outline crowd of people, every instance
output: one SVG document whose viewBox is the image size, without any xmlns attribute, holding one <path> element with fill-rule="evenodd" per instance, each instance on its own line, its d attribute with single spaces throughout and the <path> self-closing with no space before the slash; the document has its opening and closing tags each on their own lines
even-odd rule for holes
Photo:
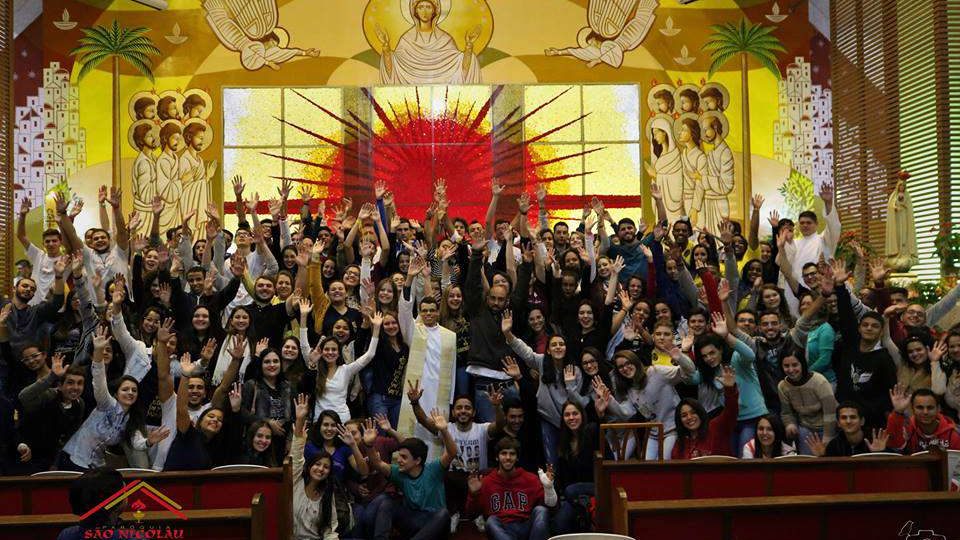
<svg viewBox="0 0 960 540">
<path fill-rule="evenodd" d="M 860 256 L 854 269 L 833 258 L 841 228 L 830 184 L 819 192 L 826 213 L 802 212 L 796 222 L 770 212 L 771 238 L 759 239 L 763 196 L 755 195 L 746 224 L 723 219 L 718 230 L 695 230 L 686 216 L 669 223 L 660 189 L 651 184 L 656 221 L 613 220 L 600 199 L 588 202 L 578 223 L 549 222 L 546 188 L 504 202 L 505 188 L 495 180 L 484 222 L 453 217 L 444 181 L 438 180 L 425 216 L 400 216 L 388 184 L 377 180 L 371 202 L 292 200 L 288 181 L 264 203 L 234 178 L 238 226 L 225 230 L 217 207 L 195 209 L 175 228 L 142 230 L 138 213 L 124 220 L 119 189 L 100 189 L 98 226 L 79 234 L 73 223 L 83 206 L 56 194 L 56 227 L 43 231 L 41 247 L 28 239 L 25 224 L 31 201 L 22 204 L 16 233 L 26 252 L 11 300 L 0 311 L 0 464 L 5 475 L 25 475 L 53 469 L 80 471 L 111 481 L 106 468 L 135 467 L 164 471 L 209 469 L 226 464 L 277 466 L 289 455 L 293 465 L 293 522 L 295 538 L 388 538 L 393 530 L 415 539 L 441 539 L 459 527 L 477 526 L 492 539 L 536 539 L 590 529 L 594 454 L 651 460 L 689 459 L 713 454 L 763 460 L 796 453 L 823 456 L 960 448 L 955 422 L 960 399 L 960 330 L 938 326 L 960 297 L 956 288 L 931 307 L 914 304 L 905 290 L 891 285 L 882 261 Z M 599 433 L 600 423 L 655 422 L 643 438 L 626 432 Z M 204 230 L 190 230 L 196 211 L 206 214 Z M 157 197 L 151 209 L 159 217 L 165 203 Z"/>
</svg>

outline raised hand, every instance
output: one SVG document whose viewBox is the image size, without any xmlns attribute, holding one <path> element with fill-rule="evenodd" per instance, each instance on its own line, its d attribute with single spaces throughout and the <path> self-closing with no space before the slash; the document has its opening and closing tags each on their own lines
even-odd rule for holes
<svg viewBox="0 0 960 540">
<path fill-rule="evenodd" d="M 751 202 L 752 208 L 757 211 L 761 208 L 765 200 L 764 196 L 758 192 L 752 197 Z"/>
<path fill-rule="evenodd" d="M 245 187 L 243 180 L 241 175 L 235 175 L 232 180 L 232 184 L 233 190 L 235 195 L 238 200 L 242 200 Z"/>
<path fill-rule="evenodd" d="M 735 371 L 732 366 L 726 365 L 721 366 L 722 371 L 722 375 L 717 377 L 724 387 L 729 388 L 733 388 L 736 384 L 736 376 Z"/>
<path fill-rule="evenodd" d="M 662 200 L 662 193 L 660 187 L 655 181 L 650 184 L 650 193 L 652 197 L 656 200 Z"/>
<path fill-rule="evenodd" d="M 780 217 L 778 210 L 774 209 L 769 213 L 768 217 L 768 221 L 773 229 L 779 225 Z"/>
<path fill-rule="evenodd" d="M 505 188 L 505 185 L 500 183 L 498 179 L 494 178 L 491 182 L 491 189 L 493 196 L 497 196 L 501 195 Z"/>
<path fill-rule="evenodd" d="M 946 334 L 942 339 L 937 342 L 933 347 L 928 349 L 928 355 L 931 363 L 936 363 L 940 361 L 943 356 L 947 353 L 948 349 L 946 342 Z"/>
<path fill-rule="evenodd" d="M 726 323 L 725 318 L 719 313 L 711 313 L 712 323 L 712 331 L 720 337 L 725 339 L 729 334 L 729 330 Z"/>
<path fill-rule="evenodd" d="M 820 194 L 819 192 L 820 198 L 825 202 L 825 206 L 828 210 L 830 209 L 834 199 L 834 189 L 832 184 L 825 182 L 821 185 Z"/>
<path fill-rule="evenodd" d="M 890 271 L 890 270 L 886 268 L 884 260 L 882 257 L 878 257 L 870 261 L 869 266 L 871 279 L 876 283 L 882 283 L 886 278 Z"/>
<path fill-rule="evenodd" d="M 308 415 L 309 411 L 309 400 L 307 394 L 303 393 L 300 393 L 295 400 L 295 417 L 298 422 L 306 419 Z"/>
<path fill-rule="evenodd" d="M 806 437 L 806 441 L 807 445 L 816 457 L 823 457 L 826 453 L 826 445 L 818 433 L 814 432 Z"/>
<path fill-rule="evenodd" d="M 547 194 L 546 186 L 542 183 L 538 183 L 536 187 L 536 197 L 539 204 L 543 204 L 546 198 Z"/>
<path fill-rule="evenodd" d="M 188 378 L 199 372 L 200 366 L 198 362 L 193 362 L 189 352 L 184 352 L 181 356 L 179 361 L 181 369 L 182 376 Z"/>
<path fill-rule="evenodd" d="M 841 286 L 846 282 L 850 275 L 843 260 L 839 259 L 834 259 L 830 261 L 830 265 L 832 272 L 835 286 Z"/>
<path fill-rule="evenodd" d="M 51 365 L 51 370 L 55 376 L 62 379 L 65 373 L 67 368 L 64 364 L 65 357 L 63 353 L 57 352 L 52 356 Z"/>
<path fill-rule="evenodd" d="M 269 346 L 269 338 L 262 338 L 258 340 L 255 346 L 255 355 L 260 356 Z"/>
<path fill-rule="evenodd" d="M 365 446 L 369 447 L 375 444 L 377 436 L 377 430 L 373 422 L 370 418 L 367 418 L 361 426 L 362 430 L 362 441 Z"/>
<path fill-rule="evenodd" d="M 171 433 L 170 427 L 158 427 L 160 428 L 155 428 L 149 431 L 147 437 L 147 445 L 151 447 L 154 446 L 168 437 Z"/>
<path fill-rule="evenodd" d="M 122 193 L 122 189 L 116 188 L 111 187 L 109 196 L 107 202 L 115 209 L 120 208 Z"/>
<path fill-rule="evenodd" d="M 200 356 L 204 363 L 209 363 L 212 359 L 215 353 L 218 343 L 215 338 L 208 338 L 200 352 Z"/>
<path fill-rule="evenodd" d="M 576 380 L 576 372 L 573 365 L 567 365 L 564 369 L 564 383 L 574 383 Z"/>
<path fill-rule="evenodd" d="M 530 196 L 525 192 L 520 195 L 518 199 L 518 209 L 520 213 L 525 214 L 529 211 L 530 205 Z"/>
<path fill-rule="evenodd" d="M 157 341 L 165 343 L 174 335 L 173 327 L 174 319 L 171 317 L 167 317 L 169 318 L 164 319 L 162 323 L 158 328 L 156 336 Z"/>
<path fill-rule="evenodd" d="M 344 442 L 348 446 L 352 448 L 357 446 L 357 442 L 354 438 L 350 430 L 346 429 L 345 426 L 339 425 L 337 429 L 340 440 Z"/>
<path fill-rule="evenodd" d="M 68 219 L 74 220 L 82 211 L 84 204 L 83 198 L 79 198 L 75 200 L 73 205 L 70 209 L 68 213 Z"/>
<path fill-rule="evenodd" d="M 513 326 L 513 322 L 512 311 L 507 309 L 502 312 L 501 323 L 501 329 L 504 334 L 511 332 Z"/>
<path fill-rule="evenodd" d="M 882 452 L 886 450 L 890 435 L 885 429 L 882 428 L 878 430 L 874 428 L 873 432 L 873 436 L 867 445 L 871 452 Z"/>
<path fill-rule="evenodd" d="M 54 196 L 55 208 L 58 215 L 67 215 L 67 210 L 68 202 L 62 192 L 56 191 L 53 196 Z"/>
<path fill-rule="evenodd" d="M 504 394 L 499 388 L 490 392 L 489 393 L 489 401 L 495 408 L 500 407 L 504 398 Z"/>
<path fill-rule="evenodd" d="M 95 330 L 92 338 L 95 350 L 102 352 L 109 344 L 111 339 L 111 336 L 106 325 L 99 325 Z M 93 354 L 93 360 L 103 362 L 103 354 Z"/>
<path fill-rule="evenodd" d="M 482 481 L 480 477 L 478 472 L 474 471 L 469 476 L 467 482 L 469 491 L 474 494 L 479 493 L 482 487 Z"/>
<path fill-rule="evenodd" d="M 411 403 L 415 403 L 419 402 L 420 398 L 422 397 L 423 391 L 420 385 L 420 381 L 421 380 L 417 379 L 413 381 L 407 380 L 408 389 L 407 394 L 408 398 Z"/>
<path fill-rule="evenodd" d="M 239 412 L 241 407 L 242 401 L 242 385 L 238 382 L 234 382 L 232 386 L 231 390 L 228 396 L 230 405 L 233 412 Z"/>
<path fill-rule="evenodd" d="M 378 413 L 374 415 L 374 419 L 381 430 L 388 431 L 392 429 L 392 425 L 389 419 L 386 414 L 382 413 Z M 373 420 L 370 420 L 372 425 Z"/>
<path fill-rule="evenodd" d="M 514 358 L 510 356 L 507 356 L 502 359 L 503 371 L 514 380 L 521 380 L 522 374 L 519 365 Z"/>
<path fill-rule="evenodd" d="M 170 306 L 171 303 L 172 289 L 169 283 L 164 282 L 159 285 L 159 299 L 161 303 L 165 306 Z"/>
<path fill-rule="evenodd" d="M 617 256 L 614 260 L 611 265 L 611 272 L 617 275 L 619 275 L 625 267 L 625 262 L 622 256 Z"/>
<path fill-rule="evenodd" d="M 443 431 L 447 429 L 449 423 L 446 415 L 444 415 L 439 409 L 435 408 L 431 410 L 430 416 L 435 426 L 438 431 Z"/>
<path fill-rule="evenodd" d="M 247 338 L 239 335 L 234 335 L 231 341 L 231 346 L 229 350 L 229 353 L 234 360 L 241 360 L 245 354 L 247 346 Z"/>
<path fill-rule="evenodd" d="M 904 385 L 897 383 L 893 388 L 889 390 L 890 399 L 895 411 L 899 413 L 904 413 L 909 409 L 911 396 Z"/>
<path fill-rule="evenodd" d="M 305 317 L 312 312 L 312 303 L 309 298 L 301 297 L 299 303 L 299 309 L 301 316 Z"/>
</svg>

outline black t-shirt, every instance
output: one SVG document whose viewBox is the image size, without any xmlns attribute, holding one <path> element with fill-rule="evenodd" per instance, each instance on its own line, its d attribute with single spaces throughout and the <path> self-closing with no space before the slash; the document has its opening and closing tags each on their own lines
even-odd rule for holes
<svg viewBox="0 0 960 540">
<path fill-rule="evenodd" d="M 862 439 L 857 445 L 851 445 L 844 434 L 840 434 L 833 439 L 827 444 L 825 457 L 849 457 L 854 455 L 870 453 L 871 451 L 867 445 L 866 439 Z"/>
<path fill-rule="evenodd" d="M 164 471 L 181 470 L 201 470 L 210 469 L 213 465 L 206 438 L 200 430 L 191 425 L 186 432 L 178 432 L 170 448 L 164 467 Z"/>
</svg>

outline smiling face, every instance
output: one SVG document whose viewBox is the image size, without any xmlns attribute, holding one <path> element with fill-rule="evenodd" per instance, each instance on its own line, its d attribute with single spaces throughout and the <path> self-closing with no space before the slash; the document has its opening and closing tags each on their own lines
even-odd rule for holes
<svg viewBox="0 0 960 540">
<path fill-rule="evenodd" d="M 455 401 L 453 408 L 452 415 L 454 419 L 460 426 L 465 427 L 471 423 L 474 417 L 474 408 L 472 403 L 467 399 L 462 398 Z"/>
<path fill-rule="evenodd" d="M 498 451 L 498 463 L 501 470 L 505 472 L 510 472 L 515 469 L 518 459 L 518 455 L 516 450 L 512 448 L 506 448 Z"/>
<path fill-rule="evenodd" d="M 773 426 L 768 419 L 762 418 L 757 422 L 756 433 L 761 444 L 765 447 L 772 447 L 776 438 L 775 432 Z"/>
<path fill-rule="evenodd" d="M 230 318 L 229 325 L 232 330 L 238 333 L 244 333 L 249 328 L 250 322 L 250 315 L 246 310 L 236 309 Z"/>
<path fill-rule="evenodd" d="M 64 399 L 71 402 L 80 398 L 83 392 L 85 381 L 83 375 L 67 374 L 60 386 L 60 391 Z"/>
<path fill-rule="evenodd" d="M 360 282 L 360 268 L 356 266 L 350 266 L 345 270 L 343 280 L 345 285 L 349 287 L 356 287 Z"/>
<path fill-rule="evenodd" d="M 614 363 L 616 371 L 625 378 L 629 380 L 632 380 L 636 374 L 637 370 L 636 365 L 627 358 L 622 356 L 618 356 L 614 358 Z"/>
<path fill-rule="evenodd" d="M 272 440 L 272 432 L 269 426 L 264 425 L 259 427 L 253 435 L 252 444 L 254 450 L 258 453 L 263 453 L 270 447 Z"/>
<path fill-rule="evenodd" d="M 921 426 L 928 427 L 936 426 L 938 424 L 939 406 L 936 397 L 924 395 L 913 397 L 911 405 L 913 413 L 917 423 Z"/>
<path fill-rule="evenodd" d="M 696 410 L 688 404 L 682 404 L 680 411 L 680 418 L 683 425 L 689 432 L 694 433 L 699 429 L 702 423 L 702 420 Z"/>
<path fill-rule="evenodd" d="M 340 360 L 340 347 L 334 340 L 327 340 L 324 344 L 321 350 L 323 360 L 328 364 L 334 365 Z"/>
<path fill-rule="evenodd" d="M 960 335 L 950 334 L 947 339 L 948 354 L 950 358 L 956 360 L 960 360 Z"/>
<path fill-rule="evenodd" d="M 276 279 L 276 284 L 275 289 L 277 297 L 282 300 L 286 300 L 293 292 L 293 285 L 290 276 L 283 274 L 279 274 Z"/>
<path fill-rule="evenodd" d="M 223 424 L 223 412 L 217 409 L 212 409 L 205 412 L 201 417 L 198 423 L 198 427 L 201 431 L 203 433 L 209 437 L 217 434 L 221 431 Z"/>
<path fill-rule="evenodd" d="M 339 281 L 334 281 L 329 285 L 328 295 L 331 301 L 336 304 L 342 304 L 346 299 L 346 288 L 343 282 Z"/>
<path fill-rule="evenodd" d="M 395 297 L 394 288 L 392 282 L 384 279 L 379 285 L 377 291 L 377 299 L 381 306 L 387 305 L 391 305 Z"/>
<path fill-rule="evenodd" d="M 782 362 L 782 368 L 787 379 L 793 382 L 801 382 L 803 374 L 803 368 L 800 360 L 794 356 L 786 356 Z"/>
<path fill-rule="evenodd" d="M 707 323 L 706 320 L 706 316 L 701 313 L 697 313 L 690 316 L 688 320 L 688 327 L 690 332 L 695 336 L 702 335 L 706 330 Z"/>
<path fill-rule="evenodd" d="M 779 339 L 781 334 L 781 324 L 780 317 L 775 313 L 763 313 L 760 318 L 760 333 L 769 341 L 775 341 Z"/>
<path fill-rule="evenodd" d="M 129 380 L 123 380 L 117 390 L 115 398 L 120 405 L 126 409 L 133 405 L 136 402 L 138 394 L 138 384 Z"/>
<path fill-rule="evenodd" d="M 924 325 L 926 322 L 926 312 L 922 305 L 916 304 L 910 304 L 904 312 L 902 318 L 903 323 L 907 326 L 915 327 Z"/>
<path fill-rule="evenodd" d="M 272 280 L 261 277 L 255 282 L 255 295 L 257 300 L 265 303 L 271 301 L 275 294 L 275 286 Z"/>
<path fill-rule="evenodd" d="M 191 322 L 194 329 L 203 332 L 210 328 L 210 312 L 205 308 L 199 309 L 199 308 L 194 311 Z"/>
<path fill-rule="evenodd" d="M 147 335 L 154 335 L 158 329 L 161 321 L 159 313 L 153 310 L 149 310 L 144 316 L 141 322 L 141 330 Z"/>
<path fill-rule="evenodd" d="M 329 476 L 332 467 L 332 463 L 329 457 L 322 457 L 317 459 L 310 468 L 309 473 L 310 480 L 316 482 L 324 482 Z"/>
<path fill-rule="evenodd" d="M 906 348 L 907 357 L 910 363 L 917 366 L 922 365 L 928 362 L 928 352 L 926 347 L 919 341 L 914 340 L 907 343 Z"/>
<path fill-rule="evenodd" d="M 655 306 L 656 321 L 663 321 L 668 322 L 672 320 L 672 313 L 669 306 L 665 303 L 659 301 Z"/>
<path fill-rule="evenodd" d="M 854 436 L 862 431 L 865 420 L 855 408 L 846 407 L 838 410 L 838 425 L 843 432 L 849 436 Z"/>
<path fill-rule="evenodd" d="M 562 359 L 565 357 L 567 349 L 563 336 L 559 335 L 553 335 L 548 342 L 548 350 L 551 357 L 555 359 Z"/>
<path fill-rule="evenodd" d="M 44 366 L 46 361 L 46 354 L 36 347 L 32 346 L 23 349 L 21 357 L 21 360 L 25 368 L 32 372 L 36 372 Z"/>
<path fill-rule="evenodd" d="M 577 315 L 581 328 L 585 330 L 593 328 L 595 322 L 593 309 L 589 304 L 584 304 L 579 307 Z"/>
<path fill-rule="evenodd" d="M 585 352 L 581 357 L 581 368 L 585 375 L 591 378 L 599 373 L 599 366 L 598 359 L 591 354 Z"/>
<path fill-rule="evenodd" d="M 205 380 L 201 377 L 190 377 L 188 381 L 188 405 L 195 407 L 199 407 L 204 401 L 206 397 L 206 387 Z"/>
<path fill-rule="evenodd" d="M 334 441 L 338 435 L 338 424 L 332 417 L 325 415 L 321 417 L 320 428 L 320 432 L 324 442 Z"/>
<path fill-rule="evenodd" d="M 573 404 L 567 404 L 563 410 L 563 421 L 566 427 L 572 431 L 576 432 L 581 427 L 583 420 L 581 412 Z"/>
<path fill-rule="evenodd" d="M 393 337 L 398 335 L 400 331 L 400 326 L 398 321 L 396 317 L 391 314 L 384 314 L 383 320 L 382 327 L 383 332 L 388 336 Z"/>
<path fill-rule="evenodd" d="M 265 355 L 262 361 L 262 370 L 265 378 L 272 379 L 277 377 L 281 371 L 281 360 L 279 355 L 275 353 L 270 353 Z"/>
<path fill-rule="evenodd" d="M 766 263 L 770 261 L 772 257 L 772 247 L 765 243 L 760 244 L 760 262 Z"/>
<path fill-rule="evenodd" d="M 752 313 L 746 312 L 742 312 L 736 316 L 736 322 L 738 329 L 749 335 L 753 335 L 756 329 L 756 318 Z"/>
<path fill-rule="evenodd" d="M 329 279 L 335 276 L 336 272 L 336 263 L 333 259 L 328 259 L 323 262 L 322 268 L 322 272 L 325 279 Z"/>
<path fill-rule="evenodd" d="M 545 326 L 545 319 L 542 311 L 538 309 L 532 309 L 528 316 L 528 325 L 534 334 L 538 334 L 544 330 Z"/>
</svg>

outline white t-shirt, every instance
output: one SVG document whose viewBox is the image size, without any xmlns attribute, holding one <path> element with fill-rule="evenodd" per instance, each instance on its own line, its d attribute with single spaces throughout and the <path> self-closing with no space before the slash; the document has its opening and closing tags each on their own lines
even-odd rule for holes
<svg viewBox="0 0 960 540">
<path fill-rule="evenodd" d="M 447 428 L 458 447 L 458 456 L 451 462 L 450 469 L 471 472 L 480 471 L 488 468 L 488 459 L 487 452 L 489 441 L 489 429 L 490 423 L 478 423 L 474 422 L 468 431 L 461 431 L 454 422 Z"/>
<path fill-rule="evenodd" d="M 86 269 L 89 275 L 99 274 L 105 284 L 114 278 L 117 274 L 122 274 L 127 280 L 128 293 L 132 285 L 129 278 L 128 264 L 127 259 L 128 256 L 127 251 L 115 244 L 105 253 L 101 254 L 87 247 L 84 247 L 85 255 Z"/>
<path fill-rule="evenodd" d="M 31 277 L 35 282 L 37 287 L 35 294 L 28 305 L 37 305 L 45 300 L 55 281 L 55 274 L 54 267 L 55 259 L 48 256 L 45 251 L 40 249 L 31 243 L 26 250 L 26 256 L 33 266 Z"/>
</svg>

